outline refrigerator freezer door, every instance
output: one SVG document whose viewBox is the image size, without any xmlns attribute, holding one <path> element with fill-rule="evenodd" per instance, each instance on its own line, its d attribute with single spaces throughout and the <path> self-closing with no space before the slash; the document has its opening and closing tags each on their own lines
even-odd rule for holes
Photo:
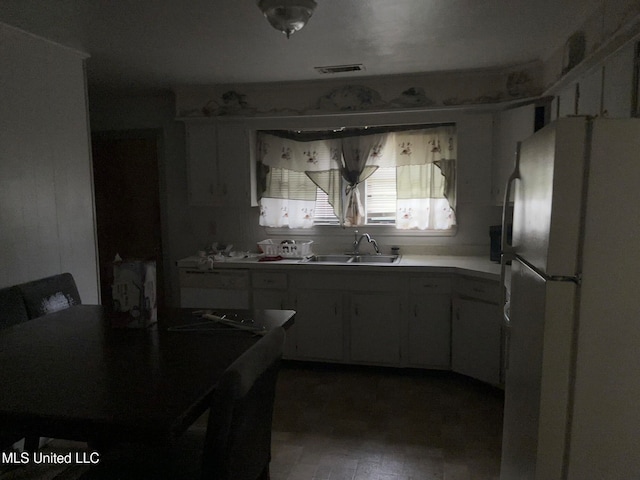
<svg viewBox="0 0 640 480">
<path fill-rule="evenodd" d="M 585 169 L 585 151 L 587 143 L 587 117 L 561 118 L 522 142 L 520 153 L 519 180 L 516 184 L 513 219 L 513 247 L 517 255 L 548 276 L 572 277 L 579 273 L 578 258 L 578 247 L 580 239 Z"/>
<path fill-rule="evenodd" d="M 577 286 L 572 282 L 547 280 L 526 265 L 517 260 L 512 263 L 510 336 L 505 385 L 505 399 L 501 475 L 501 480 L 526 479 L 552 480 L 561 478 L 563 468 L 567 426 L 567 413 L 570 384 L 571 355 L 573 340 L 574 311 Z"/>
</svg>

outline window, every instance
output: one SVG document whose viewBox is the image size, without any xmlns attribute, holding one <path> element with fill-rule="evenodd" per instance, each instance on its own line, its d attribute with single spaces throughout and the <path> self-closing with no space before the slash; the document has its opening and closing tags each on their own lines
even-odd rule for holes
<svg viewBox="0 0 640 480">
<path fill-rule="evenodd" d="M 455 125 L 440 125 L 436 126 L 380 128 L 333 132 L 258 132 L 259 172 L 263 172 L 262 181 L 260 225 L 272 227 L 307 228 L 312 226 L 337 224 L 347 226 L 383 224 L 392 225 L 399 229 L 434 230 L 451 230 L 455 225 L 455 170 L 456 144 Z"/>
<path fill-rule="evenodd" d="M 395 224 L 396 206 L 396 175 L 395 168 L 391 167 L 387 167 L 376 170 L 369 178 L 365 180 L 363 188 L 360 192 L 363 199 L 367 225 L 382 224 L 392 225 Z M 321 189 L 317 188 L 315 204 L 315 225 L 321 224 L 326 225 L 339 225 L 339 220 L 329 202 L 329 196 Z"/>
</svg>

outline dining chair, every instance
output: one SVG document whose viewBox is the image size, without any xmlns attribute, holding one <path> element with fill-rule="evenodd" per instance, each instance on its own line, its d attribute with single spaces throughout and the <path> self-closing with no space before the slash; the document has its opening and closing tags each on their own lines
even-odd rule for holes
<svg viewBox="0 0 640 480">
<path fill-rule="evenodd" d="M 67 308 L 72 305 L 82 303 L 73 277 L 70 273 L 63 273 L 6 288 L 0 291 L 0 329 Z M 36 436 L 26 436 L 24 446 L 25 451 L 36 451 L 40 445 L 40 438 Z M 7 439 L 0 438 L 0 445 L 4 448 L 12 438 L 10 434 Z"/>
<path fill-rule="evenodd" d="M 16 285 L 21 293 L 30 319 L 37 318 L 47 314 L 68 308 L 73 305 L 81 304 L 81 300 L 77 288 L 75 281 L 71 273 L 63 273 Z"/>
<path fill-rule="evenodd" d="M 27 312 L 20 290 L 17 287 L 13 286 L 0 289 L 0 330 L 4 329 L 29 320 Z M 0 451 L 5 451 L 13 448 L 13 444 L 21 440 L 23 436 L 6 432 L 0 432 Z"/>
<path fill-rule="evenodd" d="M 28 313 L 19 289 L 15 286 L 0 289 L 0 330 L 25 321 L 29 320 Z"/>
<path fill-rule="evenodd" d="M 122 480 L 160 479 L 247 480 L 268 480 L 271 455 L 271 436 L 276 384 L 282 356 L 285 333 L 282 326 L 271 330 L 225 370 L 214 392 L 208 415 L 206 432 L 195 428 L 189 429 L 171 446 L 169 451 L 129 448 L 111 456 L 107 454 L 98 466 L 82 475 L 80 480 L 105 480 L 115 478 Z"/>
<path fill-rule="evenodd" d="M 269 465 L 271 458 L 271 434 L 276 385 L 282 354 L 285 335 L 283 327 L 272 330 L 233 363 L 222 376 L 219 386 L 216 390 L 211 404 L 202 457 L 202 480 L 256 480 L 269 479 Z"/>
</svg>

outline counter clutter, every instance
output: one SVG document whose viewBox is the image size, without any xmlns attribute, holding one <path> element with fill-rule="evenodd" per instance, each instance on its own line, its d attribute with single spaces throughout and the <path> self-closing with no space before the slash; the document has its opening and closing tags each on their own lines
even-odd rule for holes
<svg viewBox="0 0 640 480">
<path fill-rule="evenodd" d="M 462 273 L 476 277 L 494 280 L 499 280 L 500 274 L 500 265 L 491 261 L 485 257 L 479 256 L 429 255 L 402 255 L 398 262 L 386 264 L 344 263 L 318 262 L 309 262 L 299 258 L 282 258 L 278 260 L 265 263 L 259 260 L 263 257 L 258 254 L 243 252 L 239 255 L 232 251 L 232 256 L 216 258 L 203 262 L 201 256 L 191 256 L 178 260 L 177 264 L 178 268 L 211 270 L 220 268 L 229 269 L 239 268 L 246 269 L 258 269 L 262 268 L 277 269 L 303 268 L 316 269 L 356 268 L 360 271 L 368 268 L 400 269 L 404 272 L 417 271 L 428 273 Z"/>
</svg>

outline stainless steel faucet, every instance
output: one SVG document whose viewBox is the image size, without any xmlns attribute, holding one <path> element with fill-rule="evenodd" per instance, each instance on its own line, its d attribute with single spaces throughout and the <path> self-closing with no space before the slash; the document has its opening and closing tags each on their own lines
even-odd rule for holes
<svg viewBox="0 0 640 480">
<path fill-rule="evenodd" d="M 359 255 L 360 244 L 364 238 L 365 239 L 372 244 L 376 254 L 380 255 L 380 251 L 376 240 L 371 237 L 367 232 L 358 237 L 358 229 L 354 233 L 355 238 L 353 244 L 353 252 L 355 255 Z"/>
</svg>

